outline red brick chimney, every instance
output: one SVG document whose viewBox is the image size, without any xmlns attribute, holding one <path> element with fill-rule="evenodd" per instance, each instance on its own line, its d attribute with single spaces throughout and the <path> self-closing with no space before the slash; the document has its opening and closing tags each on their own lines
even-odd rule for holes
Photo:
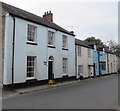
<svg viewBox="0 0 120 111">
<path fill-rule="evenodd" d="M 43 18 L 47 19 L 48 21 L 52 21 L 53 23 L 53 12 L 52 14 L 50 10 L 48 13 L 48 11 L 44 13 Z"/>
</svg>

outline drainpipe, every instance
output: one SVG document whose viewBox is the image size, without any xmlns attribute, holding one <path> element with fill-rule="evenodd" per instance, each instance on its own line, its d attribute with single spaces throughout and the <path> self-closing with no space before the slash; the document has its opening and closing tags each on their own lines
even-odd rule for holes
<svg viewBox="0 0 120 111">
<path fill-rule="evenodd" d="M 100 77 L 101 75 L 100 64 L 100 55 L 99 51 L 97 51 L 98 55 L 98 60 L 99 72 Z"/>
<path fill-rule="evenodd" d="M 12 46 L 13 44 L 12 49 L 12 86 L 14 83 L 14 61 L 15 49 L 15 19 L 14 15 L 10 15 L 13 17 L 13 39 Z"/>
<path fill-rule="evenodd" d="M 77 66 L 78 68 L 77 63 L 77 45 L 75 45 L 75 68 L 76 72 L 75 70 L 76 75 L 76 79 L 78 79 L 77 70 Z"/>
<path fill-rule="evenodd" d="M 108 52 L 107 54 L 107 63 L 108 75 L 109 73 L 109 63 Z"/>
</svg>

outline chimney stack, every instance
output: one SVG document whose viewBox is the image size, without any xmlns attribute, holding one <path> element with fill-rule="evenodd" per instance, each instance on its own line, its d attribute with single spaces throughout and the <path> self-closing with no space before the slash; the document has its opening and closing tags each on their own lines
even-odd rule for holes
<svg viewBox="0 0 120 111">
<path fill-rule="evenodd" d="M 74 34 L 74 31 L 70 31 L 71 34 Z"/>
<path fill-rule="evenodd" d="M 48 21 L 52 21 L 53 23 L 53 12 L 52 14 L 50 10 L 48 13 L 48 11 L 44 13 L 43 18 L 47 19 Z"/>
</svg>

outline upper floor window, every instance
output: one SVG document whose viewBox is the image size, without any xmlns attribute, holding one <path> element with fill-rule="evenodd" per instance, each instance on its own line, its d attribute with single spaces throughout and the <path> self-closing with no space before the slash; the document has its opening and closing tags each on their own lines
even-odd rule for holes
<svg viewBox="0 0 120 111">
<path fill-rule="evenodd" d="M 63 48 L 67 48 L 67 36 L 63 35 L 62 38 L 62 46 Z"/>
<path fill-rule="evenodd" d="M 55 45 L 55 32 L 49 31 L 48 32 L 48 45 L 53 46 Z"/>
<path fill-rule="evenodd" d="M 88 47 L 88 57 L 91 57 L 91 51 Z"/>
<path fill-rule="evenodd" d="M 28 24 L 28 28 L 27 37 L 27 41 L 34 42 L 36 42 L 36 36 L 37 34 L 36 33 L 37 27 L 32 25 Z"/>
<path fill-rule="evenodd" d="M 78 55 L 81 55 L 81 46 L 78 46 Z"/>
</svg>

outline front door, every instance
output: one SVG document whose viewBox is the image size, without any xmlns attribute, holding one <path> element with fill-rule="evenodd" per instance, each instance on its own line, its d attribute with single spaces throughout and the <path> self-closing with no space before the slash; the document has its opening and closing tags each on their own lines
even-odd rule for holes
<svg viewBox="0 0 120 111">
<path fill-rule="evenodd" d="M 93 67 L 94 78 L 96 75 L 96 64 L 94 62 Z"/>
<path fill-rule="evenodd" d="M 48 80 L 52 80 L 53 78 L 53 61 L 48 61 Z"/>
</svg>

